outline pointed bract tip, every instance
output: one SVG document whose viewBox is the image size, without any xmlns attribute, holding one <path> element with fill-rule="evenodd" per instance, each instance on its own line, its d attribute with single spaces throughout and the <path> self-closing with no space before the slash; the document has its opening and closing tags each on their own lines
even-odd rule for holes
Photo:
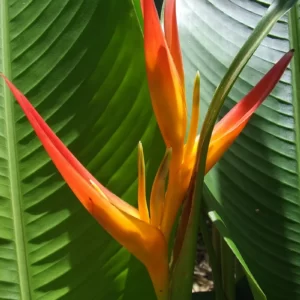
<svg viewBox="0 0 300 300">
<path fill-rule="evenodd" d="M 197 70 L 196 75 L 194 81 L 194 86 L 195 86 L 199 87 L 200 85 L 200 72 L 198 71 Z"/>
<path fill-rule="evenodd" d="M 141 141 L 139 141 L 138 146 L 138 155 L 139 165 L 140 163 L 144 164 L 144 155 L 143 146 Z"/>
<path fill-rule="evenodd" d="M 146 197 L 146 180 L 145 167 L 145 163 L 143 149 L 141 141 L 139 141 L 138 146 L 138 209 L 140 213 L 141 220 L 147 223 L 149 223 L 149 214 L 147 202 Z"/>
<path fill-rule="evenodd" d="M 165 178 L 167 175 L 169 171 L 169 165 L 172 154 L 172 148 L 170 147 L 168 148 L 167 148 L 164 156 L 158 171 L 157 174 L 161 174 L 157 177 Z"/>
<path fill-rule="evenodd" d="M 143 146 L 141 141 L 139 141 L 138 144 L 138 150 L 143 150 Z"/>
<path fill-rule="evenodd" d="M 172 148 L 167 148 L 164 156 L 156 174 L 152 187 L 150 199 L 150 206 L 151 224 L 154 226 L 159 227 L 161 223 L 163 215 L 164 206 L 165 200 L 165 191 L 166 179 L 169 171 L 171 152 L 172 154 Z"/>
<path fill-rule="evenodd" d="M 144 164 L 144 154 L 143 147 L 141 141 L 138 143 L 138 155 L 139 165 L 142 164 Z"/>
</svg>

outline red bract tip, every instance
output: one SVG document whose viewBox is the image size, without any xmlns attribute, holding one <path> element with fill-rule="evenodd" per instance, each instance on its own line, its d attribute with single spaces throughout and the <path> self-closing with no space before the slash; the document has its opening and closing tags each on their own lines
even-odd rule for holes
<svg viewBox="0 0 300 300">
<path fill-rule="evenodd" d="M 216 163 L 233 142 L 246 125 L 250 118 L 257 108 L 258 108 L 271 92 L 281 77 L 293 57 L 294 50 L 291 50 L 283 56 L 272 68 L 258 83 L 249 93 L 226 114 L 216 125 L 214 129 L 208 153 L 206 171 L 209 171 L 212 166 Z"/>
</svg>

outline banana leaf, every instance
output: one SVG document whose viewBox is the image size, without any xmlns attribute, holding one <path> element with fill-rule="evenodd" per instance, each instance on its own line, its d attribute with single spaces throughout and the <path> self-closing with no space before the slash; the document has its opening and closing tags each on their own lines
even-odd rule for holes
<svg viewBox="0 0 300 300">
<path fill-rule="evenodd" d="M 217 210 L 249 268 L 268 299 L 298 299 L 300 294 L 300 239 L 299 164 L 300 160 L 299 117 L 299 57 L 300 53 L 299 40 L 299 2 L 291 11 L 280 19 L 258 49 L 238 79 L 226 101 L 221 113 L 221 117 L 251 89 L 284 52 L 291 48 L 295 48 L 295 57 L 290 67 L 285 73 L 269 98 L 257 112 L 241 135 L 219 163 L 206 177 L 206 182 L 217 201 L 213 205 Z M 213 93 L 234 57 L 265 12 L 271 1 L 235 0 L 231 1 L 215 0 L 198 1 L 194 0 L 178 0 L 177 8 L 181 42 L 183 50 L 187 85 L 191 83 L 196 70 L 200 69 L 201 79 L 201 102 L 203 116 L 212 97 Z M 191 99 L 192 86 L 188 86 L 188 99 Z"/>
<path fill-rule="evenodd" d="M 143 36 L 132 1 L 104 0 L 66 0 L 24 1 L 0 0 L 0 69 L 28 98 L 56 133 L 79 159 L 103 184 L 125 200 L 134 204 L 137 198 L 137 143 L 141 139 L 144 145 L 149 187 L 164 149 L 157 129 L 150 102 L 144 67 Z M 154 299 L 153 288 L 145 268 L 101 228 L 79 203 L 56 170 L 8 89 L 0 82 L 0 299 L 20 299 L 24 300 L 45 299 Z"/>
</svg>

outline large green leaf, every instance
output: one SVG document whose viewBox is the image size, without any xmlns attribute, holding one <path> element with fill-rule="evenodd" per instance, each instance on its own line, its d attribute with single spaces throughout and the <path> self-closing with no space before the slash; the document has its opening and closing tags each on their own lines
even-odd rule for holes
<svg viewBox="0 0 300 300">
<path fill-rule="evenodd" d="M 243 257 L 268 299 L 298 299 L 300 295 L 300 259 L 299 158 L 299 86 L 294 86 L 299 80 L 299 50 L 294 60 L 292 72 L 288 69 L 270 97 L 258 111 L 235 144 L 230 149 L 215 169 L 207 175 L 206 180 L 211 190 L 218 200 L 215 204 L 220 206 L 218 211 Z M 230 1 L 216 0 L 199 1 L 193 0 L 178 0 L 178 17 L 187 78 L 189 98 L 190 99 L 192 79 L 198 68 L 201 74 L 201 92 L 204 113 L 215 89 L 233 58 L 267 9 L 269 1 L 234 0 Z M 299 34 L 299 3 L 290 13 L 281 19 L 258 49 L 236 83 L 225 104 L 222 116 L 241 98 L 246 94 L 283 54 L 291 47 L 299 48 L 298 40 Z"/>
<path fill-rule="evenodd" d="M 136 145 L 141 138 L 144 143 L 147 159 L 151 148 L 152 160 L 147 160 L 149 180 L 153 176 L 160 154 L 159 141 L 153 151 L 152 145 L 158 134 L 149 99 L 144 67 L 142 33 L 131 1 L 105 0 L 58 0 L 30 1 L 0 0 L 0 71 L 7 75 L 26 95 L 48 123 L 77 156 L 100 181 L 118 195 L 134 204 L 136 200 Z M 144 267 L 106 233 L 83 208 L 64 183 L 33 132 L 28 122 L 8 90 L 1 80 L 0 87 L 0 284 L 0 299 L 139 299 L 153 299 L 153 288 Z"/>
</svg>

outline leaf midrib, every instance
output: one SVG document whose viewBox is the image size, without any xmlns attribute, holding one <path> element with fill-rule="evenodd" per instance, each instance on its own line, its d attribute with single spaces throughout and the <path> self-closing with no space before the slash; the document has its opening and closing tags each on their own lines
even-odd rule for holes
<svg viewBox="0 0 300 300">
<path fill-rule="evenodd" d="M 15 236 L 15 246 L 17 262 L 17 267 L 20 290 L 20 299 L 25 300 L 33 299 L 30 282 L 30 277 L 28 271 L 28 259 L 26 243 L 24 231 L 24 221 L 22 211 L 22 199 L 20 181 L 20 177 L 18 165 L 18 159 L 16 146 L 15 123 L 13 105 L 13 100 L 11 94 L 6 85 L 5 84 L 3 89 L 4 103 L 4 108 L 5 126 L 7 141 L 8 174 L 10 185 L 10 189 L 13 223 L 13 228 Z M 3 73 L 9 78 L 11 78 L 11 67 L 10 42 L 8 29 L 9 23 L 8 4 L 8 0 L 2 0 L 0 3 L 0 26 L 2 41 L 1 39 L 2 49 L 1 58 L 3 62 Z"/>
<path fill-rule="evenodd" d="M 299 86 L 300 78 L 300 44 L 299 35 L 300 33 L 298 20 L 299 18 L 298 8 L 299 10 L 299 4 L 297 4 L 289 11 L 289 29 L 290 43 L 292 48 L 295 49 L 295 53 L 293 59 L 291 63 L 292 77 L 292 82 L 293 104 L 294 111 L 295 129 L 295 137 L 297 156 L 297 169 L 299 175 L 300 173 L 300 114 L 300 84 Z M 299 183 L 298 189 L 300 192 L 300 182 L 298 179 L 298 185 Z"/>
</svg>

